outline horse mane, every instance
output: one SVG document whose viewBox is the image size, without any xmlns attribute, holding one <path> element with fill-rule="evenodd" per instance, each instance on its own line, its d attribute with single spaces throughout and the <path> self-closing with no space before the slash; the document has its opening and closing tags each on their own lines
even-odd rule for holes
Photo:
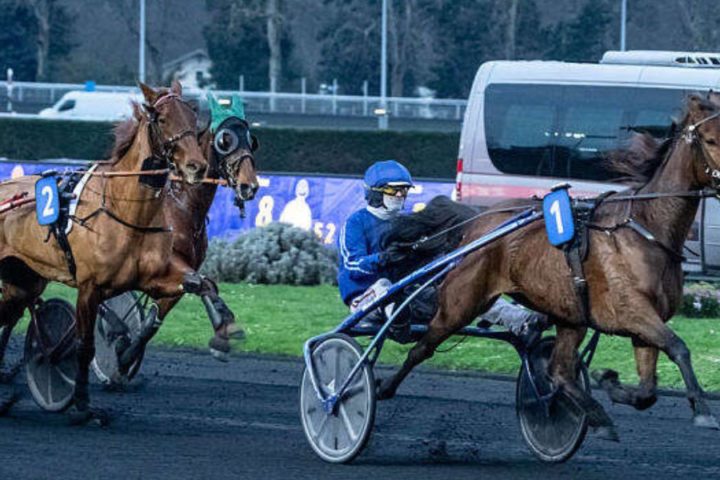
<svg viewBox="0 0 720 480">
<path fill-rule="evenodd" d="M 606 169 L 620 174 L 619 182 L 634 185 L 642 185 L 648 182 L 663 162 L 673 143 L 674 135 L 664 140 L 659 140 L 647 133 L 639 133 L 632 137 L 627 148 L 615 150 L 608 154 L 605 164 Z"/>
<path fill-rule="evenodd" d="M 381 248 L 386 249 L 392 245 L 398 246 L 409 254 L 406 262 L 408 269 L 400 267 L 397 276 L 401 276 L 437 256 L 452 250 L 460 244 L 464 233 L 464 228 L 460 227 L 447 231 L 447 229 L 456 226 L 478 214 L 478 210 L 470 206 L 457 203 L 445 196 L 437 196 L 432 199 L 423 210 L 406 215 L 400 215 L 392 220 L 390 227 L 381 240 Z M 414 243 L 424 237 L 430 239 L 419 244 Z"/>
<path fill-rule="evenodd" d="M 134 114 L 129 118 L 116 124 L 114 128 L 114 134 L 115 138 L 114 145 L 112 150 L 111 157 L 116 161 L 123 157 L 131 147 L 138 132 L 142 117 L 142 112 L 140 104 L 132 100 L 131 105 Z"/>
</svg>

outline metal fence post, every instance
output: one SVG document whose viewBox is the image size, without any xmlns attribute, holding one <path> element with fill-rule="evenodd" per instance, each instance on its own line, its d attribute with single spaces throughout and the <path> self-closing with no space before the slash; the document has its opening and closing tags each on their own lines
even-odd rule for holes
<svg viewBox="0 0 720 480">
<path fill-rule="evenodd" d="M 368 81 L 364 79 L 362 88 L 363 94 L 363 116 L 367 116 L 368 114 L 368 90 L 369 88 Z"/>
<path fill-rule="evenodd" d="M 276 79 L 277 78 L 273 77 L 270 80 L 270 99 L 269 97 L 270 113 L 275 112 L 276 104 Z"/>
<path fill-rule="evenodd" d="M 301 81 L 301 113 L 305 114 L 306 108 L 306 78 L 302 76 Z"/>
<path fill-rule="evenodd" d="M 338 87 L 337 78 L 333 79 L 333 91 L 332 96 L 333 94 L 332 103 L 332 111 L 333 115 L 337 115 L 337 98 L 336 100 Z"/>
</svg>

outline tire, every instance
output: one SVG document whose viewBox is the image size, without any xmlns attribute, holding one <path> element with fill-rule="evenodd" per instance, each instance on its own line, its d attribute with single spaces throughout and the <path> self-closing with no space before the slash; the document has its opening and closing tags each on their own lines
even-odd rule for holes
<svg viewBox="0 0 720 480">
<path fill-rule="evenodd" d="M 562 393 L 556 396 L 551 402 L 547 413 L 543 404 L 537 400 L 528 374 L 522 366 L 518 376 L 516 394 L 516 408 L 522 436 L 532 453 L 545 463 L 561 463 L 572 457 L 584 440 L 588 427 L 588 418 L 584 412 Z M 555 342 L 554 336 L 543 339 L 534 346 L 529 355 L 530 367 L 541 395 L 546 395 L 553 390 L 547 370 Z M 590 384 L 586 368 L 580 361 L 581 366 L 577 377 L 580 387 L 590 394 Z"/>
<path fill-rule="evenodd" d="M 119 372 L 119 360 L 116 345 L 123 335 L 128 342 L 134 341 L 139 336 L 145 321 L 145 314 L 138 300 L 139 296 L 134 292 L 127 292 L 104 301 L 103 308 L 99 309 L 95 325 L 95 356 L 91 365 L 96 376 L 101 383 L 108 385 L 113 383 Z M 122 322 L 127 331 L 123 334 L 113 333 L 111 325 L 106 318 L 108 310 L 116 315 Z M 139 372 L 145 352 L 144 348 L 137 358 L 130 367 L 126 378 L 131 379 Z"/>
<path fill-rule="evenodd" d="M 336 412 L 331 414 L 325 413 L 314 389 L 307 368 L 303 373 L 300 391 L 300 413 L 303 429 L 310 445 L 317 455 L 326 462 L 335 463 L 349 463 L 361 452 L 368 442 L 374 423 L 376 408 L 375 378 L 371 366 L 366 364 L 358 370 L 348 389 L 352 395 L 347 394 L 336 404 Z M 312 353 L 312 358 L 319 384 L 326 394 L 342 383 L 363 354 L 362 349 L 354 339 L 344 334 L 333 334 L 316 345 Z"/>
<path fill-rule="evenodd" d="M 72 403 L 75 390 L 75 380 L 77 372 L 75 317 L 74 307 L 69 303 L 60 299 L 51 299 L 44 302 L 34 310 L 35 319 L 29 324 L 25 341 L 25 367 L 27 383 L 34 400 L 44 411 L 58 412 L 67 409 Z M 54 351 L 58 353 L 54 355 L 49 353 Z"/>
</svg>

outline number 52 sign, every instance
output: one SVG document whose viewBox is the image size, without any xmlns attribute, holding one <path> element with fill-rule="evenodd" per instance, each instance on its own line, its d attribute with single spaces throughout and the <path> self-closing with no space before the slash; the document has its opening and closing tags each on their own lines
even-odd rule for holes
<svg viewBox="0 0 720 480">
<path fill-rule="evenodd" d="M 57 221 L 59 214 L 59 197 L 58 193 L 57 180 L 55 176 L 51 175 L 42 178 L 37 181 L 35 185 L 35 190 L 36 212 L 39 225 L 50 225 Z"/>
<path fill-rule="evenodd" d="M 543 210 L 546 230 L 549 242 L 556 247 L 568 242 L 573 239 L 575 233 L 575 229 L 570 197 L 566 187 L 561 187 L 546 195 L 543 199 Z"/>
</svg>

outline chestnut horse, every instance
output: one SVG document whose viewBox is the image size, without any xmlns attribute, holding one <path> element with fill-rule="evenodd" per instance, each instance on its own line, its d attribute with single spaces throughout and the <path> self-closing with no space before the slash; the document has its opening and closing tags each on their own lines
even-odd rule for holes
<svg viewBox="0 0 720 480">
<path fill-rule="evenodd" d="M 209 95 L 213 123 L 200 134 L 199 142 L 209 165 L 206 177 L 211 180 L 223 179 L 234 191 L 237 204 L 253 199 L 259 187 L 255 166 L 254 152 L 258 147 L 257 139 L 251 133 L 242 108 L 242 99 L 233 95 L 231 106 L 225 108 L 218 103 L 213 96 Z M 174 275 L 179 272 L 192 277 L 205 260 L 208 243 L 206 218 L 219 184 L 213 180 L 197 185 L 190 185 L 186 183 L 173 183 L 165 205 L 166 221 L 173 227 L 173 242 L 168 275 Z M 196 289 L 190 292 L 207 298 L 213 305 L 215 312 L 209 315 L 216 333 L 209 343 L 212 351 L 226 354 L 230 351 L 229 336 L 239 336 L 243 333 L 235 324 L 233 314 L 219 296 L 215 284 L 208 279 L 195 276 Z M 125 375 L 133 362 L 159 329 L 162 321 L 181 298 L 181 294 L 172 297 L 158 299 L 158 322 L 153 322 L 152 328 L 136 347 L 135 351 L 121 356 L 121 372 Z"/>
<path fill-rule="evenodd" d="M 713 428 L 717 426 L 692 367 L 689 351 L 685 344 L 666 324 L 681 303 L 683 278 L 681 252 L 705 187 L 718 191 L 720 176 L 720 95 L 710 93 L 706 99 L 696 94 L 688 97 L 684 117 L 678 128 L 679 132 L 654 158 L 636 164 L 635 173 L 647 175 L 641 187 L 610 196 L 595 209 L 589 236 L 589 251 L 583 267 L 588 289 L 588 316 L 576 292 L 570 269 L 563 252 L 549 244 L 542 221 L 532 224 L 468 255 L 444 280 L 440 287 L 438 311 L 430 323 L 428 332 L 411 350 L 397 373 L 380 384 L 378 398 L 390 398 L 411 369 L 432 355 L 440 344 L 488 309 L 500 295 L 507 294 L 528 307 L 547 314 L 557 328 L 557 338 L 550 365 L 552 381 L 587 411 L 591 426 L 600 428 L 610 438 L 617 438 L 612 422 L 600 405 L 576 385 L 578 348 L 589 326 L 607 334 L 630 337 L 634 346 L 640 387 L 621 386 L 612 371 L 599 374 L 601 382 L 611 393 L 613 400 L 642 409 L 654 404 L 656 393 L 656 365 L 659 351 L 663 351 L 680 369 L 697 426 Z M 461 244 L 477 239 L 511 216 L 506 210 L 514 206 L 539 208 L 538 201 L 515 201 L 496 205 L 498 212 L 483 216 L 465 226 Z M 643 229 L 655 239 L 640 233 Z"/>
<path fill-rule="evenodd" d="M 116 129 L 116 142 L 111 161 L 98 164 L 94 174 L 88 181 L 74 217 L 77 224 L 67 236 L 74 259 L 74 272 L 58 242 L 48 236 L 47 229 L 38 225 L 33 204 L 11 210 L 0 217 L 0 275 L 3 295 L 0 304 L 0 325 L 12 327 L 26 308 L 33 306 L 49 281 L 58 281 L 78 289 L 76 306 L 78 367 L 71 420 L 78 423 L 89 420 L 96 412 L 90 410 L 88 388 L 88 367 L 94 355 L 94 326 L 98 305 L 103 301 L 124 291 L 135 289 L 146 291 L 156 297 L 175 296 L 184 288 L 182 274 L 171 279 L 165 275 L 172 251 L 172 233 L 166 226 L 163 208 L 168 190 L 168 180 L 162 176 L 140 175 L 142 171 L 161 169 L 174 166 L 186 182 L 197 184 L 203 177 L 208 165 L 197 142 L 196 113 L 181 97 L 181 85 L 175 82 L 170 90 L 156 90 L 141 84 L 145 102 L 141 118 L 128 120 Z M 6 198 L 31 190 L 38 177 L 29 176 L 0 183 L 0 197 Z M 129 172 L 129 175 L 112 176 L 112 172 Z"/>
</svg>

